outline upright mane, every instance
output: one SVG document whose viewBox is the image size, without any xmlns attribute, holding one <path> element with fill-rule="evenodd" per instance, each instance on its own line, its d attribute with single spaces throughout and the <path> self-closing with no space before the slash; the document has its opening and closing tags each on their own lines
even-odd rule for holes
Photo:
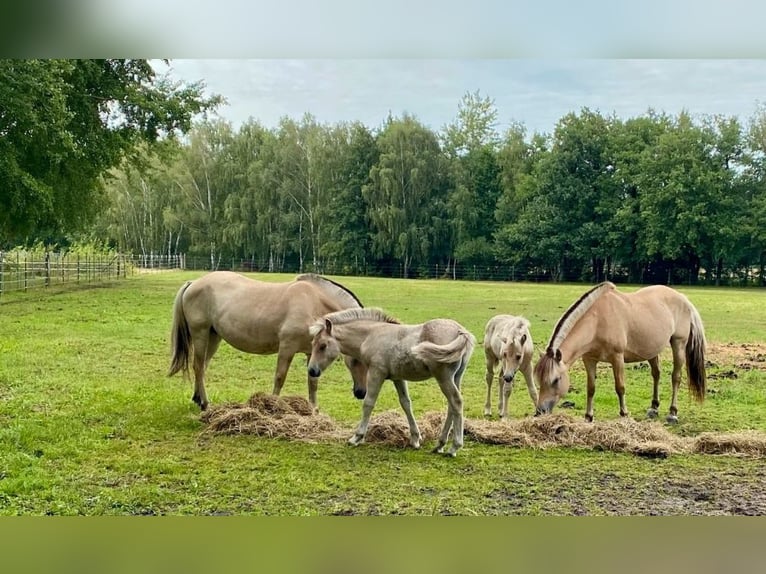
<svg viewBox="0 0 766 574">
<path fill-rule="evenodd" d="M 397 324 L 401 324 L 398 320 L 391 316 L 385 313 L 382 309 L 372 307 L 370 308 L 351 308 L 327 314 L 321 318 L 316 320 L 310 328 L 310 334 L 315 335 L 325 327 L 325 320 L 329 320 L 336 325 L 340 325 L 357 321 L 370 321 Z"/>
<path fill-rule="evenodd" d="M 592 288 L 585 293 L 566 310 L 557 323 L 551 336 L 548 346 L 549 350 L 558 348 L 563 340 L 568 334 L 577 321 L 588 311 L 597 299 L 607 291 L 616 289 L 615 285 L 609 281 L 605 281 Z"/>
<path fill-rule="evenodd" d="M 320 275 L 312 273 L 306 273 L 296 277 L 295 281 L 309 281 L 319 286 L 329 295 L 334 297 L 339 296 L 349 302 L 355 302 L 361 308 L 364 306 L 354 293 L 344 286 L 332 280 Z"/>
</svg>

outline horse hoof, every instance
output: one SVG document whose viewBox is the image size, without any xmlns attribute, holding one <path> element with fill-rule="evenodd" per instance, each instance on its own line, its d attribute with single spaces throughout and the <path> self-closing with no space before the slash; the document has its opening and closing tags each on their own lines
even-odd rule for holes
<svg viewBox="0 0 766 574">
<path fill-rule="evenodd" d="M 445 457 L 455 458 L 457 453 L 458 452 L 450 450 L 449 452 L 443 453 Z"/>
<path fill-rule="evenodd" d="M 421 445 L 421 439 L 419 438 L 414 440 L 412 439 L 411 438 L 410 445 L 411 447 L 417 450 L 418 449 L 420 449 Z"/>
<path fill-rule="evenodd" d="M 678 419 L 677 415 L 671 415 L 673 414 L 666 416 L 666 422 L 669 424 L 678 424 Z"/>
<path fill-rule="evenodd" d="M 593 421 L 593 415 L 586 414 L 583 419 L 587 422 L 592 423 Z"/>
<path fill-rule="evenodd" d="M 348 440 L 348 444 L 352 446 L 357 446 L 363 442 L 363 437 L 361 437 L 361 438 L 356 435 L 354 435 Z"/>
<path fill-rule="evenodd" d="M 648 409 L 646 414 L 647 418 L 651 419 L 655 419 L 658 418 L 658 413 L 657 409 L 651 408 L 649 409 Z"/>
<path fill-rule="evenodd" d="M 433 448 L 431 452 L 435 454 L 439 454 L 443 453 L 444 445 L 437 445 L 437 446 Z"/>
</svg>

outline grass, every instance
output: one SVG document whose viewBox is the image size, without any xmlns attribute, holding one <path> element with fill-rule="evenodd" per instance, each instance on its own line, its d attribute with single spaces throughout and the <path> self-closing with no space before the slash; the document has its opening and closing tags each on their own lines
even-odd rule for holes
<svg viewBox="0 0 766 574">
<path fill-rule="evenodd" d="M 0 514 L 43 515 L 165 514 L 180 515 L 233 514 L 275 515 L 384 514 L 763 514 L 766 510 L 763 461 L 753 458 L 701 455 L 675 455 L 663 460 L 648 460 L 625 454 L 561 448 L 539 450 L 483 445 L 469 441 L 455 460 L 417 451 L 368 444 L 354 449 L 339 442 L 314 444 L 248 436 L 205 436 L 197 407 L 190 401 L 191 384 L 180 377 L 166 378 L 171 303 L 180 284 L 201 274 L 176 272 L 132 277 L 113 284 L 31 294 L 4 294 L 0 304 Z M 408 324 L 443 315 L 460 321 L 481 340 L 486 321 L 496 313 L 522 314 L 531 320 L 534 343 L 542 348 L 561 312 L 585 290 L 587 286 L 349 278 L 338 278 L 368 306 L 379 306 Z M 712 391 L 703 405 L 695 405 L 684 388 L 679 399 L 679 425 L 671 430 L 687 437 L 706 431 L 766 430 L 766 370 L 739 368 L 733 357 L 714 356 L 710 374 L 736 373 L 709 380 Z M 701 311 L 710 344 L 763 345 L 763 291 L 680 287 Z M 276 357 L 246 355 L 222 344 L 207 373 L 210 402 L 245 401 L 254 391 L 270 391 Z M 357 423 L 361 406 L 352 395 L 347 373 L 339 363 L 322 376 L 318 393 L 320 409 L 347 426 Z M 465 416 L 481 418 L 485 393 L 483 352 L 478 347 L 464 378 Z M 648 368 L 627 368 L 627 402 L 633 416 L 641 420 L 652 396 Z M 433 381 L 410 384 L 415 415 L 446 409 L 444 399 Z M 600 369 L 595 402 L 596 419 L 617 418 L 617 405 L 608 369 Z M 282 393 L 306 396 L 305 361 L 296 356 Z M 529 416 L 534 410 L 521 380 L 511 396 L 511 417 Z M 576 365 L 570 395 L 576 417 L 584 413 L 584 370 Z M 400 409 L 392 385 L 385 386 L 374 412 Z M 670 352 L 663 355 L 662 413 L 669 403 Z M 268 281 L 289 280 L 293 275 L 253 275 Z"/>
</svg>

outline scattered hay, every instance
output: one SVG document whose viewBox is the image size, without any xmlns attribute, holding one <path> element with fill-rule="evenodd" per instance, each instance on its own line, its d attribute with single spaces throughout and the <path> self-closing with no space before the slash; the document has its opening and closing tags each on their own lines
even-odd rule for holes
<svg viewBox="0 0 766 574">
<path fill-rule="evenodd" d="M 731 433 L 703 433 L 692 440 L 691 452 L 701 454 L 740 454 L 754 456 L 762 456 L 766 455 L 766 438 L 762 433 L 755 431 L 743 431 Z"/>
<path fill-rule="evenodd" d="M 556 413 L 543 416 L 509 420 L 465 419 L 465 438 L 481 443 L 522 448 L 544 449 L 561 446 L 615 452 L 625 452 L 647 458 L 663 458 L 680 453 L 711 454 L 733 454 L 766 457 L 766 434 L 755 431 L 728 433 L 703 433 L 696 437 L 683 438 L 669 431 L 662 423 L 655 421 L 638 421 L 628 418 L 588 423 L 567 413 Z M 231 403 L 214 406 L 202 413 L 201 419 L 207 426 L 204 433 L 246 434 L 306 442 L 345 441 L 352 435 L 353 429 L 341 426 L 326 414 L 316 413 L 306 398 L 295 396 L 282 397 L 257 392 L 245 404 Z M 409 428 L 403 412 L 387 411 L 371 417 L 365 442 L 404 448 L 409 444 Z M 442 412 L 428 412 L 417 421 L 424 444 L 435 441 L 439 434 L 446 415 Z"/>
</svg>

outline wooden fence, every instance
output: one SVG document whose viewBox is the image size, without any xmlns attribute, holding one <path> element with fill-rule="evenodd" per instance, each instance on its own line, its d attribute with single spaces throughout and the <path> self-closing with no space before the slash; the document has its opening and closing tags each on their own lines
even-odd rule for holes
<svg viewBox="0 0 766 574">
<path fill-rule="evenodd" d="M 9 253 L 0 253 L 0 294 L 16 291 L 23 291 L 67 284 L 86 284 L 106 281 L 124 277 L 134 272 L 131 257 L 121 254 L 80 254 L 70 253 L 13 251 Z"/>
</svg>

